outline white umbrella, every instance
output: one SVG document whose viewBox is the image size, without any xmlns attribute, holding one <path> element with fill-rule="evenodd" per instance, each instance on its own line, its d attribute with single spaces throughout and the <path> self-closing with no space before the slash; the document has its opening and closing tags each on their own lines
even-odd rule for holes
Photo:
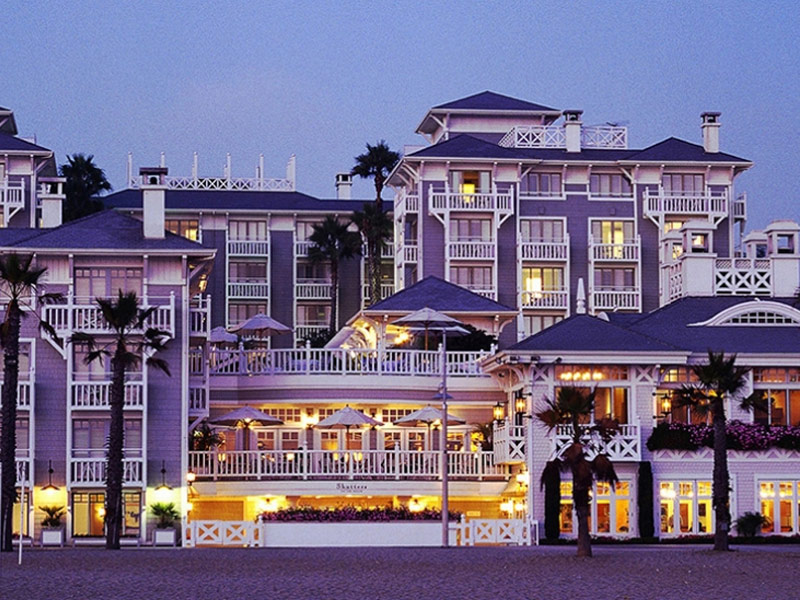
<svg viewBox="0 0 800 600">
<path fill-rule="evenodd" d="M 248 406 L 234 410 L 210 421 L 210 423 L 234 428 L 243 427 L 246 431 L 244 438 L 244 450 L 249 450 L 249 430 L 256 425 L 267 426 L 283 425 L 282 420 Z"/>
<path fill-rule="evenodd" d="M 229 333 L 224 327 L 220 326 L 213 328 L 210 332 L 209 337 L 209 341 L 216 344 L 221 343 L 236 343 L 239 337 L 232 333 Z"/>
<path fill-rule="evenodd" d="M 272 318 L 262 313 L 259 313 L 248 319 L 243 323 L 235 327 L 231 328 L 230 332 L 242 335 L 251 335 L 255 334 L 266 335 L 279 335 L 291 333 L 292 329 Z"/>
<path fill-rule="evenodd" d="M 383 423 L 372 418 L 360 411 L 355 410 L 348 405 L 343 408 L 338 410 L 326 418 L 318 422 L 315 427 L 323 429 L 346 429 L 346 442 L 349 442 L 349 431 L 351 427 L 359 428 L 363 426 L 369 426 L 373 427 L 383 425 Z"/>
<path fill-rule="evenodd" d="M 428 307 L 425 307 L 410 314 L 395 320 L 392 324 L 397 325 L 404 326 L 411 329 L 424 330 L 425 334 L 425 349 L 428 350 L 428 334 L 429 330 L 439 331 L 440 332 L 461 335 L 470 333 L 461 326 L 464 324 L 456 319 Z"/>
<path fill-rule="evenodd" d="M 424 425 L 428 428 L 428 439 L 430 439 L 430 429 L 433 424 L 444 422 L 443 416 L 445 413 L 439 408 L 428 405 L 423 408 L 415 411 L 404 416 L 393 422 L 394 426 L 413 427 Z M 457 425 L 464 424 L 465 420 L 448 413 L 447 416 L 447 425 Z"/>
</svg>

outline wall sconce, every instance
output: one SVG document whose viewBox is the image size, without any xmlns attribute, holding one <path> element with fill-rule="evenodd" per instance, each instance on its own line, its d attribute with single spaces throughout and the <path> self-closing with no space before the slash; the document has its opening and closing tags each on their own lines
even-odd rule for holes
<svg viewBox="0 0 800 600">
<path fill-rule="evenodd" d="M 193 484 L 196 479 L 196 475 L 194 472 L 191 467 L 190 467 L 186 474 L 186 479 L 188 487 L 190 487 L 191 488 Z"/>
<path fill-rule="evenodd" d="M 515 411 L 518 413 L 524 413 L 526 408 L 526 399 L 520 392 L 517 396 L 515 400 Z"/>
<path fill-rule="evenodd" d="M 493 414 L 494 420 L 499 422 L 503 420 L 504 416 L 504 407 L 502 403 L 498 401 L 496 405 L 494 406 L 493 410 Z"/>
<path fill-rule="evenodd" d="M 168 500 L 170 493 L 172 489 L 166 482 L 165 477 L 166 475 L 165 460 L 162 460 L 162 466 L 160 471 L 161 475 L 161 483 L 155 488 L 155 492 L 156 498 L 159 502 L 164 502 Z"/>
<path fill-rule="evenodd" d="M 51 493 L 58 492 L 60 488 L 52 483 L 52 475 L 54 471 L 52 467 L 52 460 L 48 460 L 48 484 L 42 488 L 43 492 Z"/>
</svg>

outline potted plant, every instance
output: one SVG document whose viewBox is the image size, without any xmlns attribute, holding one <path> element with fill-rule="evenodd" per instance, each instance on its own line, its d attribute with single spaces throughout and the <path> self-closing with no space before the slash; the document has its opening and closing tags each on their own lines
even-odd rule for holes
<svg viewBox="0 0 800 600">
<path fill-rule="evenodd" d="M 65 506 L 42 506 L 38 508 L 46 514 L 42 521 L 41 542 L 42 546 L 64 546 L 64 528 L 61 521 L 66 513 Z"/>
<path fill-rule="evenodd" d="M 152 514 L 158 519 L 153 540 L 154 545 L 168 545 L 175 546 L 177 538 L 174 523 L 180 516 L 180 515 L 173 502 L 169 503 L 154 503 L 151 507 Z"/>
</svg>

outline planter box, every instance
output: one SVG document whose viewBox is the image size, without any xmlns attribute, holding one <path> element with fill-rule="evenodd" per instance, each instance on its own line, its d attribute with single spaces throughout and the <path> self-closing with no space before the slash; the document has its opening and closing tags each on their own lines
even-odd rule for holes
<svg viewBox="0 0 800 600">
<path fill-rule="evenodd" d="M 155 529 L 154 531 L 153 542 L 154 546 L 176 546 L 177 537 L 176 534 L 176 529 L 172 528 L 168 528 L 164 529 Z"/>
<path fill-rule="evenodd" d="M 336 522 L 330 523 L 308 522 L 266 522 L 261 525 L 260 545 L 264 547 L 335 547 L 354 546 L 391 547 L 412 546 L 441 546 L 442 534 L 442 526 L 440 521 L 397 521 L 393 522 Z M 457 522 L 450 522 L 449 544 L 456 545 Z"/>
<path fill-rule="evenodd" d="M 41 546 L 57 546 L 64 547 L 64 528 L 45 528 L 41 530 Z"/>
</svg>

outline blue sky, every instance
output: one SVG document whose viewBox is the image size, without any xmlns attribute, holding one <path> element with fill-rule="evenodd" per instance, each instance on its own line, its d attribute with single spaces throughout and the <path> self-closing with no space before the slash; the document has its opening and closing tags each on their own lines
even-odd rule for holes
<svg viewBox="0 0 800 600">
<path fill-rule="evenodd" d="M 58 153 L 60 163 L 69 152 L 93 153 L 117 189 L 124 186 L 126 152 L 133 151 L 136 166 L 155 164 L 164 150 L 172 175 L 190 174 L 192 151 L 199 152 L 201 175 L 222 174 L 226 151 L 232 154 L 234 176 L 251 176 L 261 152 L 270 175 L 281 176 L 288 156 L 296 153 L 299 190 L 332 198 L 335 172 L 348 170 L 365 143 L 384 138 L 395 148 L 422 140 L 412 132 L 428 107 L 488 89 L 559 108 L 581 108 L 586 124 L 628 120 L 630 147 L 642 147 L 672 135 L 699 143 L 701 111 L 722 111 L 721 150 L 751 159 L 757 164 L 737 185 L 749 195 L 750 228 L 761 227 L 775 217 L 799 219 L 800 149 L 800 50 L 797 43 L 800 20 L 796 2 L 401 2 L 148 2 L 13 2 L 4 4 L 4 26 L 0 42 L 0 105 L 14 109 L 20 130 Z M 372 186 L 364 181 L 354 187 L 357 197 L 370 197 Z"/>
</svg>

